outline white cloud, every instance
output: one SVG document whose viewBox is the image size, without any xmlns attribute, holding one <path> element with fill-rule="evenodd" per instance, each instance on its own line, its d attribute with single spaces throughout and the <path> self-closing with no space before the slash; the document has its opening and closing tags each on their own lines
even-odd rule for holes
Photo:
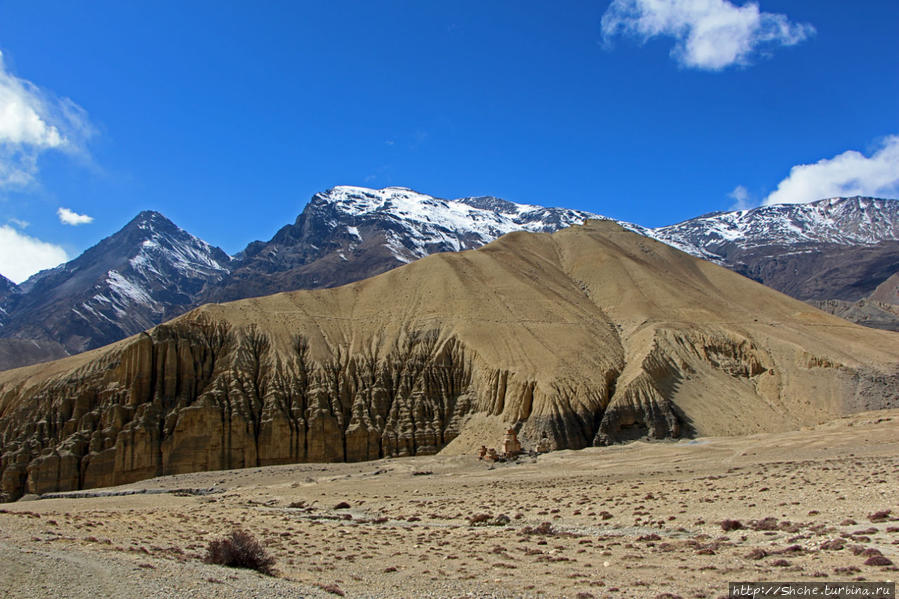
<svg viewBox="0 0 899 599">
<path fill-rule="evenodd" d="M 79 214 L 67 208 L 60 207 L 57 212 L 60 222 L 64 224 L 75 226 L 89 223 L 93 221 L 93 217 L 83 214 Z"/>
<path fill-rule="evenodd" d="M 84 153 L 84 141 L 93 133 L 85 111 L 69 99 L 55 97 L 26 80 L 17 77 L 7 70 L 0 52 L 0 187 L 21 187 L 32 183 L 38 171 L 37 160 L 40 153 L 50 150 L 62 151 L 70 153 Z"/>
<path fill-rule="evenodd" d="M 739 7 L 726 0 L 614 0 L 602 17 L 603 36 L 608 41 L 620 34 L 636 37 L 643 42 L 658 36 L 672 37 L 677 41 L 671 53 L 679 63 L 686 67 L 717 71 L 733 65 L 745 65 L 753 55 L 776 45 L 795 45 L 812 35 L 815 30 L 810 24 L 792 23 L 785 15 L 761 12 L 757 3 L 751 2 Z"/>
<path fill-rule="evenodd" d="M 886 138 L 878 149 L 868 157 L 857 151 L 852 150 L 844 152 L 830 159 L 823 159 L 813 164 L 795 165 L 790 171 L 790 175 L 779 183 L 777 189 L 764 200 L 765 205 L 784 203 L 805 203 L 831 197 L 861 195 L 887 197 L 899 197 L 899 135 L 893 135 Z"/>
<path fill-rule="evenodd" d="M 750 195 L 747 188 L 742 185 L 738 185 L 728 195 L 734 202 L 730 209 L 733 210 L 743 210 L 751 208 Z"/>
<path fill-rule="evenodd" d="M 17 284 L 22 282 L 32 275 L 44 269 L 54 267 L 68 260 L 66 252 L 59 246 L 45 242 L 21 233 L 8 225 L 1 225 L 0 230 L 0 273 Z"/>
</svg>

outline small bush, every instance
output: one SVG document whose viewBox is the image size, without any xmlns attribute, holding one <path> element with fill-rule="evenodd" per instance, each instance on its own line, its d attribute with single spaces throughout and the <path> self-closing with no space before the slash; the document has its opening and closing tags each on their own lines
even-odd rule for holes
<svg viewBox="0 0 899 599">
<path fill-rule="evenodd" d="M 481 513 L 473 515 L 468 518 L 468 522 L 470 526 L 487 526 L 492 518 L 490 514 Z"/>
<path fill-rule="evenodd" d="M 552 527 L 551 522 L 544 522 L 535 527 L 526 526 L 522 529 L 521 534 L 526 535 L 536 535 L 547 536 L 560 534 Z"/>
<path fill-rule="evenodd" d="M 790 562 L 787 560 L 783 559 L 779 559 L 770 563 L 771 566 L 780 567 L 786 567 L 790 566 Z"/>
<path fill-rule="evenodd" d="M 778 522 L 776 518 L 772 517 L 767 517 L 761 520 L 756 520 L 752 521 L 751 526 L 754 530 L 761 531 L 773 531 L 778 529 Z"/>
<path fill-rule="evenodd" d="M 335 584 L 316 584 L 317 587 L 327 592 L 341 597 L 345 597 L 345 592 L 341 589 Z"/>
<path fill-rule="evenodd" d="M 269 555 L 254 537 L 245 531 L 236 530 L 223 539 L 211 541 L 207 548 L 207 553 L 204 561 L 207 563 L 232 567 L 253 569 L 269 576 L 273 575 L 273 568 L 275 564 L 275 559 Z"/>
<path fill-rule="evenodd" d="M 747 556 L 748 559 L 758 560 L 766 557 L 770 554 L 763 549 L 759 548 L 754 548 Z"/>
<path fill-rule="evenodd" d="M 721 527 L 723 531 L 728 532 L 728 531 L 742 529 L 743 525 L 740 521 L 736 520 L 725 519 L 721 523 Z"/>
<path fill-rule="evenodd" d="M 484 513 L 474 515 L 468 518 L 469 526 L 506 526 L 512 521 L 506 514 L 500 514 L 494 517 L 489 514 L 482 514 Z"/>
</svg>

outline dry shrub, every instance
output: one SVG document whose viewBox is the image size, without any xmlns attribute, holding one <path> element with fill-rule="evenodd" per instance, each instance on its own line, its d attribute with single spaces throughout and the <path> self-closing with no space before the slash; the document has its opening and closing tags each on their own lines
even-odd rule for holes
<svg viewBox="0 0 899 599">
<path fill-rule="evenodd" d="M 778 529 L 778 522 L 776 518 L 772 517 L 767 517 L 761 520 L 755 520 L 751 522 L 751 526 L 754 530 L 761 531 L 773 531 Z"/>
<path fill-rule="evenodd" d="M 481 513 L 473 515 L 468 518 L 468 522 L 470 526 L 483 526 L 487 525 L 492 518 L 490 514 Z"/>
<path fill-rule="evenodd" d="M 506 526 L 512 521 L 506 514 L 500 514 L 494 517 L 489 514 L 477 514 L 468 518 L 469 526 Z"/>
<path fill-rule="evenodd" d="M 207 548 L 207 553 L 204 561 L 207 563 L 231 567 L 252 569 L 272 577 L 275 559 L 269 555 L 254 537 L 245 531 L 235 530 L 228 536 L 222 539 L 211 541 Z"/>
<path fill-rule="evenodd" d="M 784 559 L 779 559 L 770 563 L 771 566 L 780 567 L 786 567 L 790 566 L 790 562 Z"/>
<path fill-rule="evenodd" d="M 526 535 L 535 535 L 550 536 L 559 535 L 560 533 L 553 528 L 550 522 L 544 522 L 535 527 L 526 526 L 522 529 L 521 534 Z"/>
<path fill-rule="evenodd" d="M 345 597 L 345 592 L 338 586 L 335 584 L 316 584 L 315 586 L 327 592 L 341 597 Z"/>
<path fill-rule="evenodd" d="M 735 520 L 726 519 L 721 522 L 721 526 L 722 530 L 726 532 L 733 530 L 738 530 L 743 528 L 743 524 L 739 521 Z"/>
<path fill-rule="evenodd" d="M 878 511 L 874 513 L 869 515 L 868 517 L 871 522 L 881 522 L 886 521 L 890 518 L 891 510 L 887 509 L 887 510 Z"/>
</svg>

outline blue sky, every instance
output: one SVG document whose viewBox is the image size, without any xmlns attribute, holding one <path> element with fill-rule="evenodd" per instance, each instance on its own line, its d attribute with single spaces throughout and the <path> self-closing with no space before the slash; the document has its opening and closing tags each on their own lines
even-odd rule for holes
<svg viewBox="0 0 899 599">
<path fill-rule="evenodd" d="M 899 197 L 899 1 L 761 0 L 756 6 L 735 0 L 604 0 L 589 2 L 169 2 L 139 3 L 99 0 L 88 3 L 31 1 L 0 3 L 0 272 L 18 280 L 30 269 L 80 253 L 145 209 L 160 210 L 185 229 L 232 253 L 292 222 L 313 193 L 335 185 L 404 186 L 442 197 L 490 194 L 519 202 L 580 208 L 649 226 L 668 224 L 707 212 L 774 201 L 806 201 L 844 192 Z"/>
</svg>

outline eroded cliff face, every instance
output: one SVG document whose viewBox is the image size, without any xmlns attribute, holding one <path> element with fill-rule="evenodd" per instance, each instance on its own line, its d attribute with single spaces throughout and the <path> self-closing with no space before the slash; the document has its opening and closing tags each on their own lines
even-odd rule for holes
<svg viewBox="0 0 899 599">
<path fill-rule="evenodd" d="M 456 436 L 461 418 L 473 409 L 471 361 L 461 344 L 434 331 L 412 333 L 382 356 L 350 353 L 344 347 L 335 347 L 331 361 L 313 362 L 303 337 L 295 338 L 291 356 L 274 352 L 267 336 L 254 327 L 237 330 L 202 318 L 159 327 L 102 360 L 30 390 L 28 400 L 0 416 L 3 499 L 14 499 L 24 492 L 37 493 L 119 484 L 165 474 L 309 461 L 351 461 L 434 453 Z M 19 389 L 4 389 L 4 393 L 18 393 Z"/>
<path fill-rule="evenodd" d="M 695 375 L 700 368 L 711 372 L 710 377 L 731 378 L 735 384 L 742 384 L 763 397 L 756 383 L 757 379 L 768 372 L 773 359 L 749 340 L 732 334 L 661 328 L 652 331 L 652 342 L 642 359 L 631 363 L 621 378 L 621 383 L 604 413 L 593 441 L 594 445 L 607 445 L 625 440 L 675 438 L 696 433 L 691 419 L 676 402 L 675 397 L 684 379 Z"/>
</svg>

